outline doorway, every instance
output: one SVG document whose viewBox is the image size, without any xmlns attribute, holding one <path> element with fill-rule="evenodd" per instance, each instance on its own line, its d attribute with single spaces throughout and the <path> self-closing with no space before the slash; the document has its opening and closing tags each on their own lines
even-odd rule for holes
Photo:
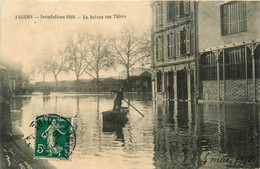
<svg viewBox="0 0 260 169">
<path fill-rule="evenodd" d="M 174 85 L 173 80 L 174 82 L 173 77 L 173 71 L 169 71 L 171 72 L 168 72 L 168 78 L 167 91 L 168 95 L 167 99 L 174 99 L 174 92 L 173 83 Z"/>
<path fill-rule="evenodd" d="M 187 100 L 188 98 L 187 83 L 187 71 L 185 70 L 179 70 L 181 71 L 177 71 L 177 96 L 179 100 Z"/>
</svg>

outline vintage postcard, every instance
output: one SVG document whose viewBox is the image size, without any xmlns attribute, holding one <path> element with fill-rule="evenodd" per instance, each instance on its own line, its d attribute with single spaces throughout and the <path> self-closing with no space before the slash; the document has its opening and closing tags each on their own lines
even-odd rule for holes
<svg viewBox="0 0 260 169">
<path fill-rule="evenodd" d="M 47 169 L 51 168 L 64 169 L 183 169 L 259 168 L 259 123 L 260 101 L 260 1 L 110 1 L 30 1 L 2 0 L 0 4 L 0 169 Z"/>
</svg>

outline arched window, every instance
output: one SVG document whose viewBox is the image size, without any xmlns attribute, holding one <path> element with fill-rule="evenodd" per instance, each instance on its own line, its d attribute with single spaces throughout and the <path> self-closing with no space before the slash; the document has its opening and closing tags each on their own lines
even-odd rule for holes
<svg viewBox="0 0 260 169">
<path fill-rule="evenodd" d="M 202 55 L 200 61 L 201 67 L 201 71 L 200 75 L 202 80 L 215 80 L 217 79 L 217 75 L 216 60 L 215 54 L 212 52 L 207 52 L 203 54 Z"/>
<path fill-rule="evenodd" d="M 247 77 L 248 79 L 252 79 L 252 61 L 251 50 L 247 47 L 246 46 L 247 54 L 247 61 L 246 59 L 247 63 Z"/>
<path fill-rule="evenodd" d="M 219 60 L 219 79 L 222 80 L 223 80 L 223 56 L 224 52 L 222 50 L 219 55 L 218 62 Z"/>
<path fill-rule="evenodd" d="M 258 45 L 255 50 L 254 52 L 255 60 L 255 76 L 256 78 L 260 78 L 260 45 Z"/>
<path fill-rule="evenodd" d="M 225 58 L 225 79 L 244 79 L 246 78 L 245 63 L 245 46 L 241 46 L 239 47 L 226 49 L 224 50 Z"/>
</svg>

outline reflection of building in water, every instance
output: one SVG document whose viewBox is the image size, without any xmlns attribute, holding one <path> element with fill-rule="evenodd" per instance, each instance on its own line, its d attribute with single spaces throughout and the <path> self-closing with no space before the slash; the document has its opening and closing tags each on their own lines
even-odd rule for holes
<svg viewBox="0 0 260 169">
<path fill-rule="evenodd" d="M 154 139 L 154 145 L 155 143 L 154 152 L 154 163 L 156 168 L 196 168 L 200 163 L 200 153 L 199 148 L 197 144 L 198 139 L 196 123 L 196 119 L 194 110 L 191 106 L 191 104 L 186 102 L 174 104 L 174 102 L 162 101 L 157 101 L 156 105 L 156 110 L 157 120 L 155 124 Z M 174 105 L 178 105 L 178 109 L 174 109 Z"/>
<path fill-rule="evenodd" d="M 235 158 L 240 156 L 249 157 L 255 156 L 255 159 L 245 164 L 245 167 L 257 167 L 259 163 L 257 159 L 259 159 L 259 153 L 258 155 L 259 145 L 259 129 L 258 124 L 259 114 L 259 106 L 247 105 L 224 105 L 216 104 L 210 105 L 204 104 L 206 105 L 199 105 L 198 112 L 200 112 L 199 123 L 200 123 L 199 127 L 201 128 L 201 143 L 202 157 L 205 157 L 208 152 L 213 151 L 218 153 L 222 156 L 226 155 L 230 158 Z M 223 164 L 235 167 L 234 160 L 233 163 L 225 163 Z"/>
<path fill-rule="evenodd" d="M 19 126 L 23 125 L 22 124 L 23 114 L 23 110 L 22 108 L 27 106 L 31 101 L 31 97 L 14 97 L 16 98 L 12 99 L 12 102 L 10 106 L 11 112 L 12 123 L 13 125 L 16 124 Z"/>
<path fill-rule="evenodd" d="M 259 166 L 259 156 L 258 152 L 259 148 L 259 125 L 258 127 L 259 111 L 260 107 L 257 105 L 237 105 L 211 104 L 193 105 L 189 102 L 180 102 L 156 101 L 155 112 L 157 116 L 157 121 L 155 122 L 154 137 L 154 163 L 157 168 L 195 168 L 203 165 L 203 160 L 208 153 L 212 153 L 214 158 L 224 157 L 233 158 L 248 158 L 249 161 L 244 164 L 240 164 L 240 167 L 248 168 L 254 168 Z M 233 167 L 237 167 L 234 161 L 229 160 L 228 162 L 223 162 L 218 164 L 220 168 L 224 168 L 228 166 Z M 214 164 L 209 162 L 203 167 L 208 168 Z M 179 105 L 176 109 L 175 105 Z M 242 159 L 238 162 L 241 163 Z"/>
</svg>

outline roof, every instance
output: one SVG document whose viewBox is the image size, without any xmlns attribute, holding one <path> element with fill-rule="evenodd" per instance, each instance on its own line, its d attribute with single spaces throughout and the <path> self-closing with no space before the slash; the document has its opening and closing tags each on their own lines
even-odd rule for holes
<svg viewBox="0 0 260 169">
<path fill-rule="evenodd" d="M 148 71 L 146 71 L 142 73 L 138 76 L 141 77 L 151 77 L 151 73 Z"/>
</svg>

